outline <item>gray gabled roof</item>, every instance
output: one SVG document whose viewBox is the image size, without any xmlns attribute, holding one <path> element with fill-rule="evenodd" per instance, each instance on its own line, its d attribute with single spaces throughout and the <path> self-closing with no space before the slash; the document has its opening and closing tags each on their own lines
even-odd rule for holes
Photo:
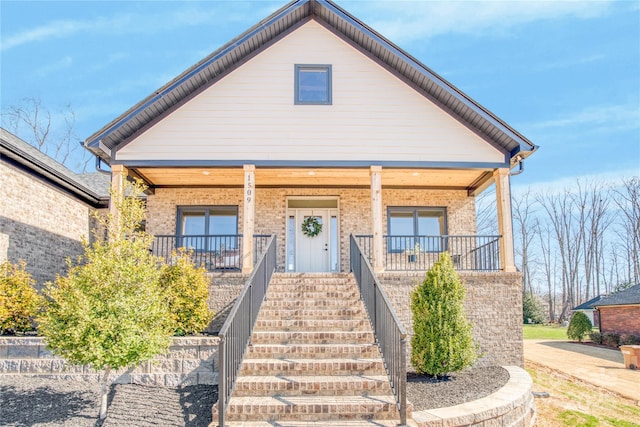
<svg viewBox="0 0 640 427">
<path fill-rule="evenodd" d="M 108 203 L 108 186 L 102 186 L 98 190 L 99 184 L 94 185 L 86 182 L 82 175 L 76 174 L 63 165 L 10 132 L 0 127 L 0 158 L 6 159 L 59 188 L 72 194 L 81 200 L 95 207 L 105 207 Z M 102 183 L 109 181 L 110 177 L 102 177 Z"/>
<path fill-rule="evenodd" d="M 606 306 L 623 305 L 636 304 L 640 304 L 640 284 L 638 284 L 629 288 L 611 295 L 605 298 L 599 302 L 594 305 L 595 307 Z"/>
<path fill-rule="evenodd" d="M 397 76 L 499 149 L 513 157 L 520 155 L 525 158 L 537 148 L 534 144 L 437 74 L 363 23 L 329 0 L 297 0 L 290 3 L 187 70 L 85 140 L 85 147 L 109 163 L 113 150 L 125 144 L 232 71 L 309 20 L 314 19 L 358 50 Z"/>
<path fill-rule="evenodd" d="M 594 309 L 595 305 L 597 305 L 597 303 L 608 296 L 605 295 L 599 295 L 595 297 L 571 309 L 573 311 Z"/>
</svg>

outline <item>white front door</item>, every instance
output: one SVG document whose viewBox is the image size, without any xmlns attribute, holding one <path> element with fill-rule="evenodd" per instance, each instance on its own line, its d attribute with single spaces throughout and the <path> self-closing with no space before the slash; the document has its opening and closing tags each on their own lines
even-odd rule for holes
<svg viewBox="0 0 640 427">
<path fill-rule="evenodd" d="M 298 211 L 296 228 L 298 233 L 296 237 L 297 243 L 296 257 L 297 259 L 297 271 L 302 272 L 325 272 L 330 271 L 329 260 L 330 260 L 328 211 L 325 209 L 302 209 Z M 321 227 L 320 231 L 317 235 L 312 236 L 314 230 L 303 231 L 303 225 L 308 218 L 313 218 Z"/>
<path fill-rule="evenodd" d="M 287 223 L 286 242 L 286 271 L 297 272 L 340 272 L 339 214 L 338 197 L 312 197 L 294 196 L 287 199 L 287 212 L 286 219 Z M 311 218 L 322 227 L 317 230 L 303 230 L 303 225 Z"/>
</svg>

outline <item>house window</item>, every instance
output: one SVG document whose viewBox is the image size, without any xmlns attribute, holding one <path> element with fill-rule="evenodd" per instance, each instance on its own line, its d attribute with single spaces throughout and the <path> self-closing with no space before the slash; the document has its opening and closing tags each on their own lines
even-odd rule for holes
<svg viewBox="0 0 640 427">
<path fill-rule="evenodd" d="M 330 105 L 332 102 L 332 74 L 331 65 L 301 65 L 295 64 L 295 104 L 308 105 Z"/>
<path fill-rule="evenodd" d="M 198 251 L 203 250 L 207 251 L 237 249 L 238 247 L 238 210 L 237 206 L 187 206 L 178 208 L 177 234 L 180 238 L 179 245 Z"/>
<path fill-rule="evenodd" d="M 388 207 L 388 252 L 402 252 L 406 250 L 415 249 L 417 244 L 422 252 L 439 252 L 445 249 L 441 236 L 446 235 L 446 208 L 420 207 Z"/>
</svg>

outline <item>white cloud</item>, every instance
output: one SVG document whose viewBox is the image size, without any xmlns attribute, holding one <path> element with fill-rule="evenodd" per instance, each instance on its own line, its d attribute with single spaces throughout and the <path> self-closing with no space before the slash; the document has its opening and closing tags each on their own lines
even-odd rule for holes
<svg viewBox="0 0 640 427">
<path fill-rule="evenodd" d="M 79 33 L 132 34 L 146 33 L 151 34 L 177 28 L 196 26 L 209 23 L 224 22 L 244 22 L 248 25 L 252 24 L 275 10 L 276 2 L 260 3 L 259 7 L 250 2 L 206 2 L 202 5 L 185 3 L 180 3 L 177 10 L 173 9 L 155 13 L 124 13 L 108 17 L 97 17 L 92 20 L 56 20 L 40 26 L 2 37 L 0 48 L 2 51 L 18 47 L 29 43 L 38 42 L 54 38 L 61 38 L 70 37 Z M 212 26 L 212 34 L 216 27 Z"/>
<path fill-rule="evenodd" d="M 605 171 L 593 174 L 567 176 L 548 181 L 540 181 L 533 183 L 519 183 L 517 179 L 511 179 L 512 196 L 517 197 L 527 192 L 530 189 L 537 193 L 548 194 L 561 194 L 574 191 L 578 188 L 578 185 L 583 185 L 587 183 L 595 183 L 600 184 L 605 187 L 615 188 L 621 185 L 623 179 L 640 176 L 640 170 L 636 169 L 609 171 Z"/>
<path fill-rule="evenodd" d="M 572 129 L 581 128 L 585 131 L 592 132 L 608 132 L 640 129 L 640 110 L 638 104 L 632 104 L 629 105 L 593 106 L 577 111 L 562 115 L 548 120 L 535 123 L 521 127 L 537 133 L 557 133 L 558 130 L 565 129 Z"/>
<path fill-rule="evenodd" d="M 73 64 L 73 60 L 71 56 L 66 56 L 51 64 L 45 65 L 35 70 L 35 74 L 39 77 L 43 77 L 51 73 L 70 68 Z"/>
<path fill-rule="evenodd" d="M 393 1 L 351 2 L 346 4 L 347 8 L 389 39 L 402 43 L 420 40 L 438 35 L 454 33 L 467 34 L 498 34 L 523 24 L 543 20 L 550 20 L 571 17 L 582 19 L 598 17 L 607 12 L 610 6 L 611 1 L 468 1 Z"/>
</svg>

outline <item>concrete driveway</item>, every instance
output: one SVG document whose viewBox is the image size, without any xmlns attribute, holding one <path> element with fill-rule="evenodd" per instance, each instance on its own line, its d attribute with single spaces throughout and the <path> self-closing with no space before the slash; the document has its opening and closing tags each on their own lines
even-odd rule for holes
<svg viewBox="0 0 640 427">
<path fill-rule="evenodd" d="M 587 382 L 609 390 L 636 401 L 640 401 L 640 370 L 624 369 L 624 361 L 621 351 L 564 341 L 534 340 L 524 340 L 524 355 L 526 360 L 563 372 Z"/>
</svg>

